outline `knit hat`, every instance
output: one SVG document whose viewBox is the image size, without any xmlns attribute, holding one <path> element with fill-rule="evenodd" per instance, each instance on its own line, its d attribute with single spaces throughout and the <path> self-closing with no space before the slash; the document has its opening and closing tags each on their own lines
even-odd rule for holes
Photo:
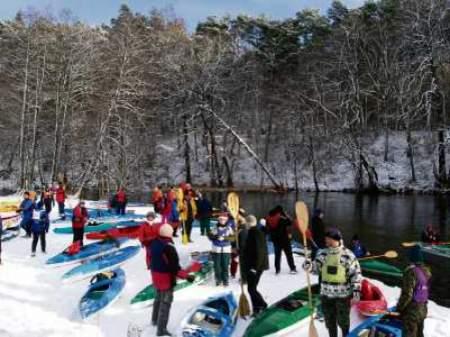
<svg viewBox="0 0 450 337">
<path fill-rule="evenodd" d="M 246 222 L 247 223 L 249 227 L 255 227 L 257 224 L 257 220 L 255 216 L 254 215 L 250 215 L 245 218 Z"/>
<path fill-rule="evenodd" d="M 326 231 L 325 236 L 326 237 L 330 238 L 336 241 L 341 241 L 342 239 L 342 235 L 340 231 L 336 228 L 330 228 Z"/>
<path fill-rule="evenodd" d="M 423 255 L 421 249 L 419 245 L 416 245 L 410 249 L 408 253 L 408 257 L 411 263 L 423 263 L 424 261 Z"/>
<path fill-rule="evenodd" d="M 159 231 L 159 235 L 162 237 L 168 238 L 172 238 L 173 234 L 173 228 L 172 226 L 168 224 L 165 224 L 161 226 Z"/>
</svg>

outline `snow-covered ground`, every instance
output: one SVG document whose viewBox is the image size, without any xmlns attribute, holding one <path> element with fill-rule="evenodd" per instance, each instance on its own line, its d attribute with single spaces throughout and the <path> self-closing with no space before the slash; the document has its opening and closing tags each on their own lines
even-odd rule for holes
<svg viewBox="0 0 450 337">
<path fill-rule="evenodd" d="M 79 300 L 89 286 L 87 280 L 67 285 L 62 284 L 60 276 L 71 267 L 49 268 L 44 267 L 46 259 L 60 252 L 71 242 L 71 235 L 56 235 L 51 230 L 47 237 L 47 255 L 41 254 L 38 247 L 36 258 L 30 258 L 31 240 L 19 237 L 3 244 L 3 263 L 0 267 L 0 337 L 126 337 L 130 326 L 145 328 L 141 337 L 148 337 L 157 335 L 155 329 L 149 326 L 151 313 L 150 308 L 134 312 L 129 305 L 131 298 L 151 281 L 149 273 L 146 269 L 143 251 L 123 266 L 126 273 L 127 283 L 118 301 L 103 311 L 86 321 L 82 321 L 77 311 Z M 301 271 L 296 275 L 290 275 L 285 261 L 280 275 L 275 276 L 273 265 L 273 257 L 271 257 L 271 269 L 263 274 L 260 284 L 260 290 L 268 303 L 272 303 L 284 297 L 293 291 L 305 286 L 305 274 Z M 205 284 L 190 287 L 176 294 L 171 313 L 169 325 L 169 331 L 175 332 L 181 319 L 188 311 L 211 295 L 226 291 L 224 287 L 215 287 L 210 280 Z M 432 302 L 429 305 L 429 317 L 426 321 L 425 330 L 425 337 L 450 337 L 450 309 L 439 306 Z M 190 252 L 209 249 L 210 244 L 206 238 L 200 236 L 198 228 L 193 228 L 193 243 L 183 247 L 178 237 L 176 243 L 182 264 L 188 264 Z M 399 295 L 399 289 L 388 287 L 376 281 L 375 283 L 381 286 L 391 305 L 395 303 Z M 239 320 L 234 335 L 238 337 L 242 335 L 250 321 Z M 238 297 L 240 293 L 238 281 L 234 279 L 228 288 Z M 320 337 L 328 337 L 323 323 L 316 322 Z M 288 336 L 308 336 L 307 327 Z M 150 208 L 136 206 L 135 211 L 140 214 L 145 214 Z M 302 257 L 295 257 L 298 269 L 301 270 Z M 352 318 L 353 326 L 359 322 L 357 315 L 353 313 Z M 53 229 L 59 224 L 52 224 Z"/>
</svg>

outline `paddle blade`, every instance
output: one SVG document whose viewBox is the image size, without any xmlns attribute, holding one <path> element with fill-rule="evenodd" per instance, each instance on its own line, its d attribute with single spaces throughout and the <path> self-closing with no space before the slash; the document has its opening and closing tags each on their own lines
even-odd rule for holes
<svg viewBox="0 0 450 337">
<path fill-rule="evenodd" d="M 418 244 L 418 242 L 403 242 L 402 245 L 404 247 L 412 247 Z"/>
<path fill-rule="evenodd" d="M 248 317 L 250 314 L 250 306 L 247 298 L 244 293 L 241 293 L 239 300 L 238 312 L 240 317 L 243 318 Z"/>
<path fill-rule="evenodd" d="M 296 215 L 298 227 L 304 236 L 308 228 L 309 222 L 308 210 L 306 205 L 304 202 L 298 201 L 295 206 Z"/>
<path fill-rule="evenodd" d="M 389 251 L 388 250 L 385 254 L 385 257 L 388 258 L 393 259 L 391 258 L 396 258 L 398 257 L 398 253 L 396 251 L 392 250 Z"/>
<path fill-rule="evenodd" d="M 227 199 L 228 207 L 232 217 L 237 221 L 239 213 L 239 196 L 234 192 L 230 192 L 227 197 Z"/>
<path fill-rule="evenodd" d="M 308 337 L 319 337 L 318 333 L 314 324 L 314 319 L 311 319 L 310 322 L 309 329 L 309 333 Z"/>
</svg>

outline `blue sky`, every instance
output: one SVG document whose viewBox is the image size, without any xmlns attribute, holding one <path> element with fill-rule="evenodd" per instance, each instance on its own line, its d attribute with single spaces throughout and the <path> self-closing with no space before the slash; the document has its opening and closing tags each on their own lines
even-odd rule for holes
<svg viewBox="0 0 450 337">
<path fill-rule="evenodd" d="M 304 8 L 317 8 L 325 11 L 333 0 L 214 0 L 0 0 L 0 20 L 12 18 L 21 9 L 33 8 L 50 12 L 56 15 L 64 8 L 69 9 L 75 17 L 90 24 L 108 23 L 110 19 L 116 16 L 121 3 L 127 3 L 134 12 L 148 13 L 153 8 L 163 8 L 172 7 L 177 16 L 184 18 L 190 31 L 194 28 L 199 21 L 203 20 L 208 16 L 222 16 L 226 14 L 236 15 L 242 13 L 250 15 L 264 14 L 269 17 L 277 19 L 291 17 L 298 11 Z M 350 8 L 361 5 L 365 0 L 341 0 Z"/>
</svg>

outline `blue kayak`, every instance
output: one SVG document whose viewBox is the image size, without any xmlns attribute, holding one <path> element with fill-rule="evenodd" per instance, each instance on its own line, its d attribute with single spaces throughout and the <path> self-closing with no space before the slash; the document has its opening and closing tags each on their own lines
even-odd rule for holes
<svg viewBox="0 0 450 337">
<path fill-rule="evenodd" d="M 72 269 L 65 273 L 62 277 L 63 282 L 67 282 L 81 280 L 87 278 L 103 271 L 109 270 L 113 268 L 117 267 L 124 263 L 129 259 L 137 255 L 140 250 L 140 246 L 127 246 L 116 251 L 87 262 Z"/>
<path fill-rule="evenodd" d="M 180 326 L 181 332 L 181 336 L 186 337 L 230 337 L 234 331 L 237 315 L 237 304 L 232 292 L 227 292 L 227 293 L 211 297 L 193 310 L 184 318 Z"/>
<path fill-rule="evenodd" d="M 95 222 L 91 222 L 87 224 L 84 228 L 84 232 L 87 233 L 97 232 L 104 231 L 117 227 L 119 228 L 139 226 L 143 222 L 132 220 L 120 220 L 122 221 L 106 222 L 100 222 L 102 223 Z M 60 227 L 53 230 L 55 234 L 73 234 L 73 229 L 71 225 L 67 227 Z"/>
<path fill-rule="evenodd" d="M 114 251 L 119 249 L 122 244 L 128 240 L 124 238 L 114 240 L 105 240 L 98 242 L 96 242 L 83 246 L 79 252 L 75 254 L 71 255 L 68 254 L 64 251 L 48 259 L 46 262 L 47 265 L 58 265 L 58 266 L 81 262 L 84 260 L 88 260 L 96 258 L 102 255 L 108 254 Z"/>
<path fill-rule="evenodd" d="M 349 333 L 347 337 L 358 337 L 381 336 L 398 337 L 402 337 L 402 327 L 403 325 L 401 320 L 394 316 L 386 315 L 377 315 L 369 318 L 365 320 L 358 326 Z M 388 311 L 392 311 L 396 308 L 392 308 Z"/>
<path fill-rule="evenodd" d="M 125 272 L 119 268 L 112 271 L 98 274 L 94 276 L 88 289 L 81 299 L 79 305 L 80 316 L 85 319 L 91 315 L 103 309 L 112 303 L 116 299 L 123 289 L 125 285 Z"/>
</svg>

